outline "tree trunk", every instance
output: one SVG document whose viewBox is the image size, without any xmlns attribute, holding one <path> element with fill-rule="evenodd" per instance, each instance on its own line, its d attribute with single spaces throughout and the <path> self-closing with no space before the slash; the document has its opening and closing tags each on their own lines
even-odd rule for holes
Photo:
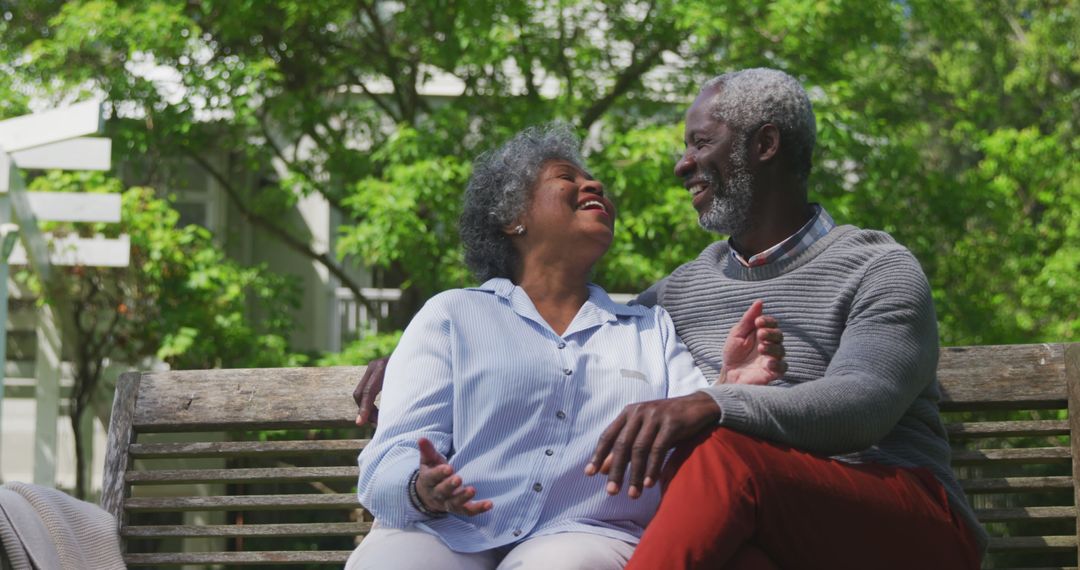
<svg viewBox="0 0 1080 570">
<path fill-rule="evenodd" d="M 82 431 L 81 420 L 84 406 L 78 404 L 79 399 L 73 394 L 70 405 L 69 417 L 74 436 L 76 480 L 74 492 L 74 496 L 79 499 L 85 500 L 87 496 L 86 465 L 87 459 L 85 456 L 83 443 L 88 435 L 92 438 L 92 434 L 84 434 Z"/>
</svg>

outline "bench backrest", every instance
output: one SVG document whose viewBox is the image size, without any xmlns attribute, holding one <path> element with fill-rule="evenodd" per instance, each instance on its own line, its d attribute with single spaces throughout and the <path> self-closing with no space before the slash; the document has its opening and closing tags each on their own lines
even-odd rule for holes
<svg viewBox="0 0 1080 570">
<path fill-rule="evenodd" d="M 102 505 L 118 519 L 129 566 L 326 564 L 341 567 L 356 539 L 371 528 L 354 495 L 357 451 L 366 443 L 354 425 L 355 409 L 350 396 L 363 369 L 356 367 L 226 370 L 125 374 L 118 383 L 110 429 Z M 1080 345 L 1047 344 L 943 348 L 938 371 L 943 393 L 942 408 L 954 446 L 954 468 L 992 536 L 989 563 L 996 567 L 1076 567 L 1078 546 L 1075 467 L 1080 441 L 1069 438 L 1080 411 Z M 183 469 L 169 464 L 180 458 L 188 463 Z M 209 539 L 192 548 L 194 537 Z M 258 430 L 287 430 L 268 435 Z"/>
<path fill-rule="evenodd" d="M 953 446 L 953 466 L 981 521 L 992 535 L 986 566 L 997 568 L 1021 567 L 1076 568 L 1078 547 L 1076 496 L 1078 490 L 1075 463 L 1080 456 L 1080 440 L 1069 436 L 1080 428 L 1080 343 L 942 348 L 938 371 L 943 393 L 942 409 Z"/>
<path fill-rule="evenodd" d="M 355 544 L 355 538 L 369 531 L 355 494 L 357 452 L 366 444 L 353 422 L 357 411 L 350 395 L 362 373 L 359 367 L 221 370 L 123 374 L 118 383 L 110 423 L 102 506 L 118 519 L 128 566 L 233 565 L 324 564 L 341 567 Z"/>
</svg>

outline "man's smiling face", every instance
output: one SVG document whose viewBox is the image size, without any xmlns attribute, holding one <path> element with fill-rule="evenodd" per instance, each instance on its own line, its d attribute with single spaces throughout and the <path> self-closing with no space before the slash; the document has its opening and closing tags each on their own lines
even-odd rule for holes
<svg viewBox="0 0 1080 570">
<path fill-rule="evenodd" d="M 675 174 L 683 179 L 685 187 L 691 192 L 694 207 L 699 212 L 699 223 L 704 229 L 723 234 L 738 235 L 750 229 L 750 212 L 753 199 L 753 178 L 747 166 L 747 142 L 726 124 L 712 116 L 710 104 L 718 91 L 714 88 L 702 92 L 687 112 L 684 139 L 686 149 L 675 167 Z"/>
</svg>

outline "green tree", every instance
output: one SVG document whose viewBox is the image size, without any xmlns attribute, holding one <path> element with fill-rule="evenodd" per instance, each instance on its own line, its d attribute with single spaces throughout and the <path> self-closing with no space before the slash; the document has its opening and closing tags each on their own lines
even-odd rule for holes
<svg viewBox="0 0 1080 570">
<path fill-rule="evenodd" d="M 21 0 L 17 9 L 0 2 L 6 17 L 0 28 L 11 72 L 40 96 L 61 98 L 90 88 L 105 92 L 114 109 L 113 134 L 121 156 L 188 156 L 214 175 L 242 215 L 289 247 L 323 264 L 365 302 L 343 267 L 351 262 L 373 268 L 377 285 L 405 287 L 399 326 L 433 291 L 470 282 L 460 263 L 454 220 L 471 158 L 525 125 L 556 118 L 571 121 L 586 135 L 590 163 L 622 205 L 618 240 L 595 278 L 615 290 L 638 291 L 689 258 L 712 238 L 695 227 L 686 194 L 669 172 L 681 145 L 680 114 L 702 81 L 724 70 L 757 65 L 780 67 L 800 78 L 810 89 L 819 118 L 819 149 L 810 191 L 841 221 L 890 231 L 917 253 L 934 285 L 944 340 L 952 344 L 1074 339 L 1080 319 L 1071 300 L 1077 290 L 1076 153 L 1078 9 L 1075 2 L 1048 0 L 932 2 L 928 0 L 624 1 L 609 0 L 364 2 L 275 0 L 260 2 L 149 0 Z M 316 192 L 344 216 L 336 255 L 317 253 L 282 214 L 302 195 Z M 235 172 L 219 171 L 203 155 L 208 147 L 234 154 L 249 171 L 280 170 L 270 182 L 245 186 Z"/>
<path fill-rule="evenodd" d="M 28 189 L 35 191 L 123 192 L 120 224 L 91 224 L 49 223 L 45 227 L 55 234 L 73 233 L 114 237 L 126 233 L 130 239 L 130 264 L 122 269 L 78 266 L 63 269 L 54 286 L 60 286 L 74 313 L 68 349 L 75 369 L 69 414 L 75 438 L 77 476 L 76 495 L 82 497 L 88 488 L 85 478 L 84 434 L 80 428 L 109 361 L 136 364 L 154 358 L 176 369 L 200 369 L 220 367 L 271 367 L 303 364 L 304 358 L 289 352 L 286 337 L 292 325 L 289 309 L 296 305 L 295 284 L 257 267 L 243 267 L 225 257 L 206 229 L 196 226 L 178 227 L 179 214 L 149 188 L 122 189 L 121 182 L 98 173 L 86 174 L 51 172 L 33 179 Z M 49 302 L 51 289 L 36 286 L 33 275 L 25 269 L 19 277 L 43 293 L 41 302 Z"/>
<path fill-rule="evenodd" d="M 141 119 L 116 135 L 125 153 L 191 157 L 210 171 L 249 220 L 276 236 L 286 245 L 321 262 L 362 300 L 358 287 L 340 267 L 348 257 L 376 268 L 379 284 L 406 286 L 406 316 L 434 291 L 466 280 L 454 249 L 456 202 L 472 156 L 525 125 L 554 118 L 570 120 L 584 131 L 597 127 L 602 142 L 618 132 L 653 122 L 674 123 L 680 111 L 668 102 L 720 68 L 768 61 L 758 51 L 775 43 L 772 31 L 753 32 L 752 21 L 784 11 L 734 3 L 715 10 L 706 2 L 448 2 L 430 0 L 414 3 L 321 1 L 305 2 L 279 0 L 259 3 L 91 0 L 71 2 L 23 1 L 5 26 L 12 43 L 25 45 L 18 69 L 31 82 L 61 93 L 91 85 L 104 91 L 117 110 Z M 318 254 L 277 215 L 302 193 L 320 193 L 347 217 L 338 258 Z M 846 33 L 895 12 L 889 3 L 843 3 L 813 21 L 818 32 L 846 39 L 813 42 L 825 56 L 869 40 L 868 35 Z M 270 184 L 257 188 L 241 188 L 227 172 L 217 172 L 200 153 L 208 147 L 241 154 L 253 167 L 277 161 L 288 171 Z M 453 97 L 424 96 L 424 85 L 432 78 L 452 78 L 460 83 Z M 169 93 L 145 71 L 154 65 L 175 69 L 178 88 Z M 806 54 L 805 45 L 791 45 L 791 54 Z M 846 19 L 842 8 L 859 4 Z M 787 2 L 806 13 L 802 2 Z"/>
<path fill-rule="evenodd" d="M 863 71 L 822 87 L 840 105 L 827 105 L 822 129 L 824 169 L 815 180 L 816 190 L 840 217 L 889 231 L 915 251 L 931 278 L 945 345 L 1075 340 L 1080 328 L 1080 313 L 1069 297 L 1075 296 L 1080 262 L 1080 233 L 1074 213 L 1080 194 L 1080 167 L 1074 158 L 1080 145 L 1076 120 L 1080 100 L 1080 7 L 1074 2 L 973 2 L 908 2 L 902 22 L 902 42 L 877 47 L 878 56 L 864 62 Z"/>
</svg>

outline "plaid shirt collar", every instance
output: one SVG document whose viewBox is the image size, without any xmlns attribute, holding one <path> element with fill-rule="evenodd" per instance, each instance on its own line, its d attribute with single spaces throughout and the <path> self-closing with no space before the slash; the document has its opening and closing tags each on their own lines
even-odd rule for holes
<svg viewBox="0 0 1080 570">
<path fill-rule="evenodd" d="M 728 241 L 733 259 L 747 267 L 755 267 L 774 262 L 800 254 L 836 226 L 835 222 L 823 207 L 816 203 L 811 205 L 814 211 L 810 220 L 794 234 L 783 241 L 768 249 L 745 260 L 736 250 L 730 238 Z"/>
</svg>

